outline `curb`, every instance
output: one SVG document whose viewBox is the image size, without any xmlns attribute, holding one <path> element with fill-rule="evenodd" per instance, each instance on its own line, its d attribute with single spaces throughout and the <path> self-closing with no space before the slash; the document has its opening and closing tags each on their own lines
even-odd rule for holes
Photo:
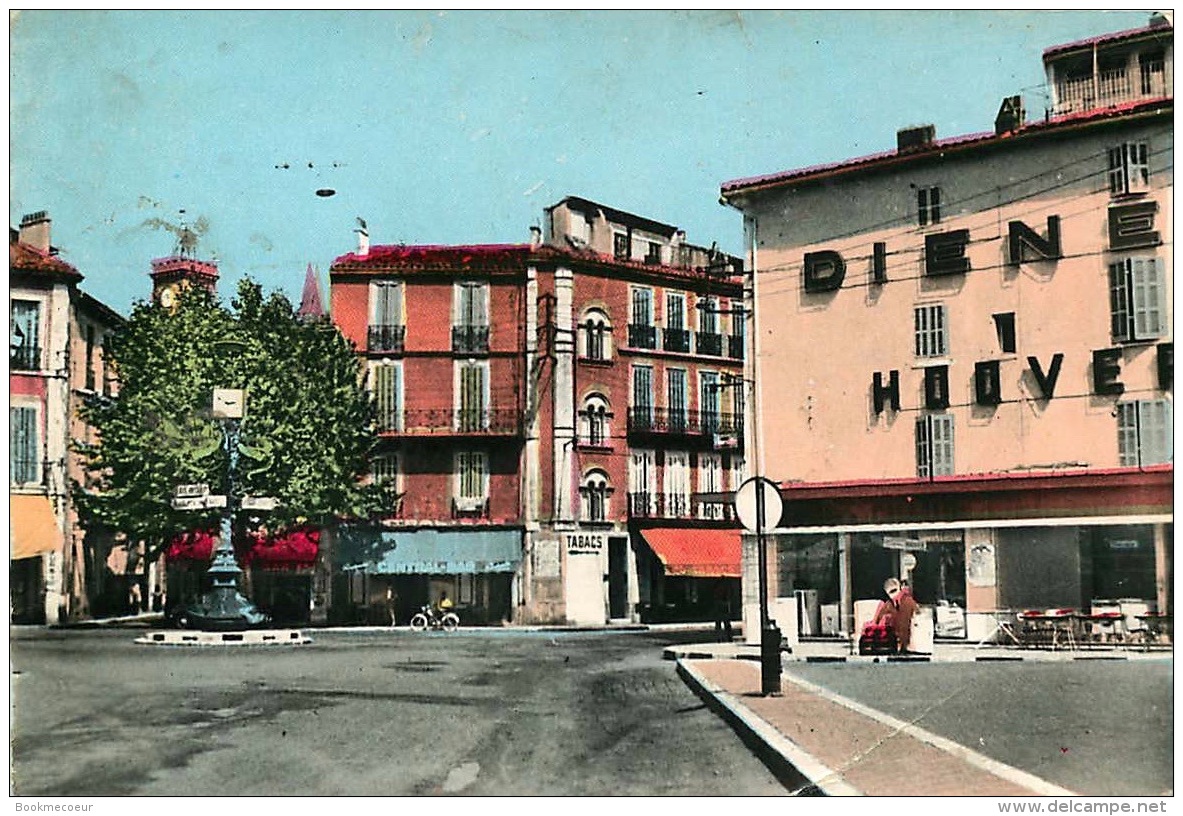
<svg viewBox="0 0 1183 816">
<path fill-rule="evenodd" d="M 741 740 L 769 769 L 773 774 L 794 796 L 859 796 L 863 794 L 845 781 L 842 777 L 783 735 L 767 722 L 738 702 L 730 693 L 711 686 L 693 667 L 678 659 L 676 669 L 678 674 L 687 685 L 708 707 L 734 730 Z"/>
</svg>

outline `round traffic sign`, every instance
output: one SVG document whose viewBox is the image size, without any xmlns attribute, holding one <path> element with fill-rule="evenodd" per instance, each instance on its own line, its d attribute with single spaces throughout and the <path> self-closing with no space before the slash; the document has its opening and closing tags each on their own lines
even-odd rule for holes
<svg viewBox="0 0 1183 816">
<path fill-rule="evenodd" d="M 778 486 L 772 481 L 762 477 L 752 477 L 743 482 L 735 493 L 734 501 L 737 516 L 745 528 L 751 532 L 759 533 L 779 524 L 783 510 L 783 503 Z M 761 493 L 763 497 L 763 513 L 761 518 L 759 513 L 758 498 Z"/>
</svg>

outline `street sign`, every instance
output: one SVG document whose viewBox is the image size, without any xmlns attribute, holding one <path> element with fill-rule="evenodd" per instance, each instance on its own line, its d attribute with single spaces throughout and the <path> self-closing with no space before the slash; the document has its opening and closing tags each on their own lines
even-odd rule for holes
<svg viewBox="0 0 1183 816">
<path fill-rule="evenodd" d="M 210 489 L 208 484 L 200 483 L 195 484 L 179 485 L 175 487 L 174 495 L 178 498 L 183 498 L 196 497 L 208 495 Z"/>
<path fill-rule="evenodd" d="M 883 548 L 890 549 L 908 551 L 926 551 L 927 547 L 925 542 L 917 539 L 902 537 L 891 537 L 885 536 L 882 543 Z"/>
<path fill-rule="evenodd" d="M 240 419 L 244 416 L 245 400 L 245 391 L 241 389 L 231 389 L 215 388 L 213 392 L 212 407 L 212 413 L 215 418 L 234 419 Z"/>
<path fill-rule="evenodd" d="M 277 507 L 279 503 L 277 499 L 273 497 L 260 497 L 244 496 L 241 502 L 241 508 L 245 510 L 259 510 L 268 511 L 273 510 Z"/>
<path fill-rule="evenodd" d="M 174 510 L 198 510 L 216 508 L 223 508 L 227 506 L 227 497 L 224 495 L 197 495 L 199 496 L 178 497 L 173 499 L 171 503 Z"/>
<path fill-rule="evenodd" d="M 763 477 L 754 477 L 745 481 L 735 493 L 734 499 L 737 516 L 744 527 L 751 532 L 765 532 L 769 526 L 776 527 L 780 522 L 783 511 L 783 503 L 779 489 L 775 483 Z M 758 518 L 757 509 L 757 491 L 762 491 L 764 508 L 763 518 Z"/>
</svg>

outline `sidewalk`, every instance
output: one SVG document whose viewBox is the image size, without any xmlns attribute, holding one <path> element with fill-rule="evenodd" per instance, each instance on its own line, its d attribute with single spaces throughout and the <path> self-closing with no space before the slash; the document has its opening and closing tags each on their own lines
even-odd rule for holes
<svg viewBox="0 0 1183 816">
<path fill-rule="evenodd" d="M 787 674 L 781 677 L 782 696 L 762 697 L 759 662 L 732 659 L 678 660 L 678 672 L 685 682 L 753 748 L 792 792 L 799 795 L 857 796 L 999 796 L 1068 795 L 1072 792 L 989 758 L 936 735 L 833 694 Z"/>
</svg>

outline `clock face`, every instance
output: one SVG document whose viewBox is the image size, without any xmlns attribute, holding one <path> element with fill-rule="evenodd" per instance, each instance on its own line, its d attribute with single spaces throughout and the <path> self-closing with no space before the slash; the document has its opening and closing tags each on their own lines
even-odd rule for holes
<svg viewBox="0 0 1183 816">
<path fill-rule="evenodd" d="M 174 290 L 171 288 L 163 288 L 159 294 L 159 301 L 160 305 L 166 308 L 172 308 L 176 303 L 176 296 Z"/>
</svg>

